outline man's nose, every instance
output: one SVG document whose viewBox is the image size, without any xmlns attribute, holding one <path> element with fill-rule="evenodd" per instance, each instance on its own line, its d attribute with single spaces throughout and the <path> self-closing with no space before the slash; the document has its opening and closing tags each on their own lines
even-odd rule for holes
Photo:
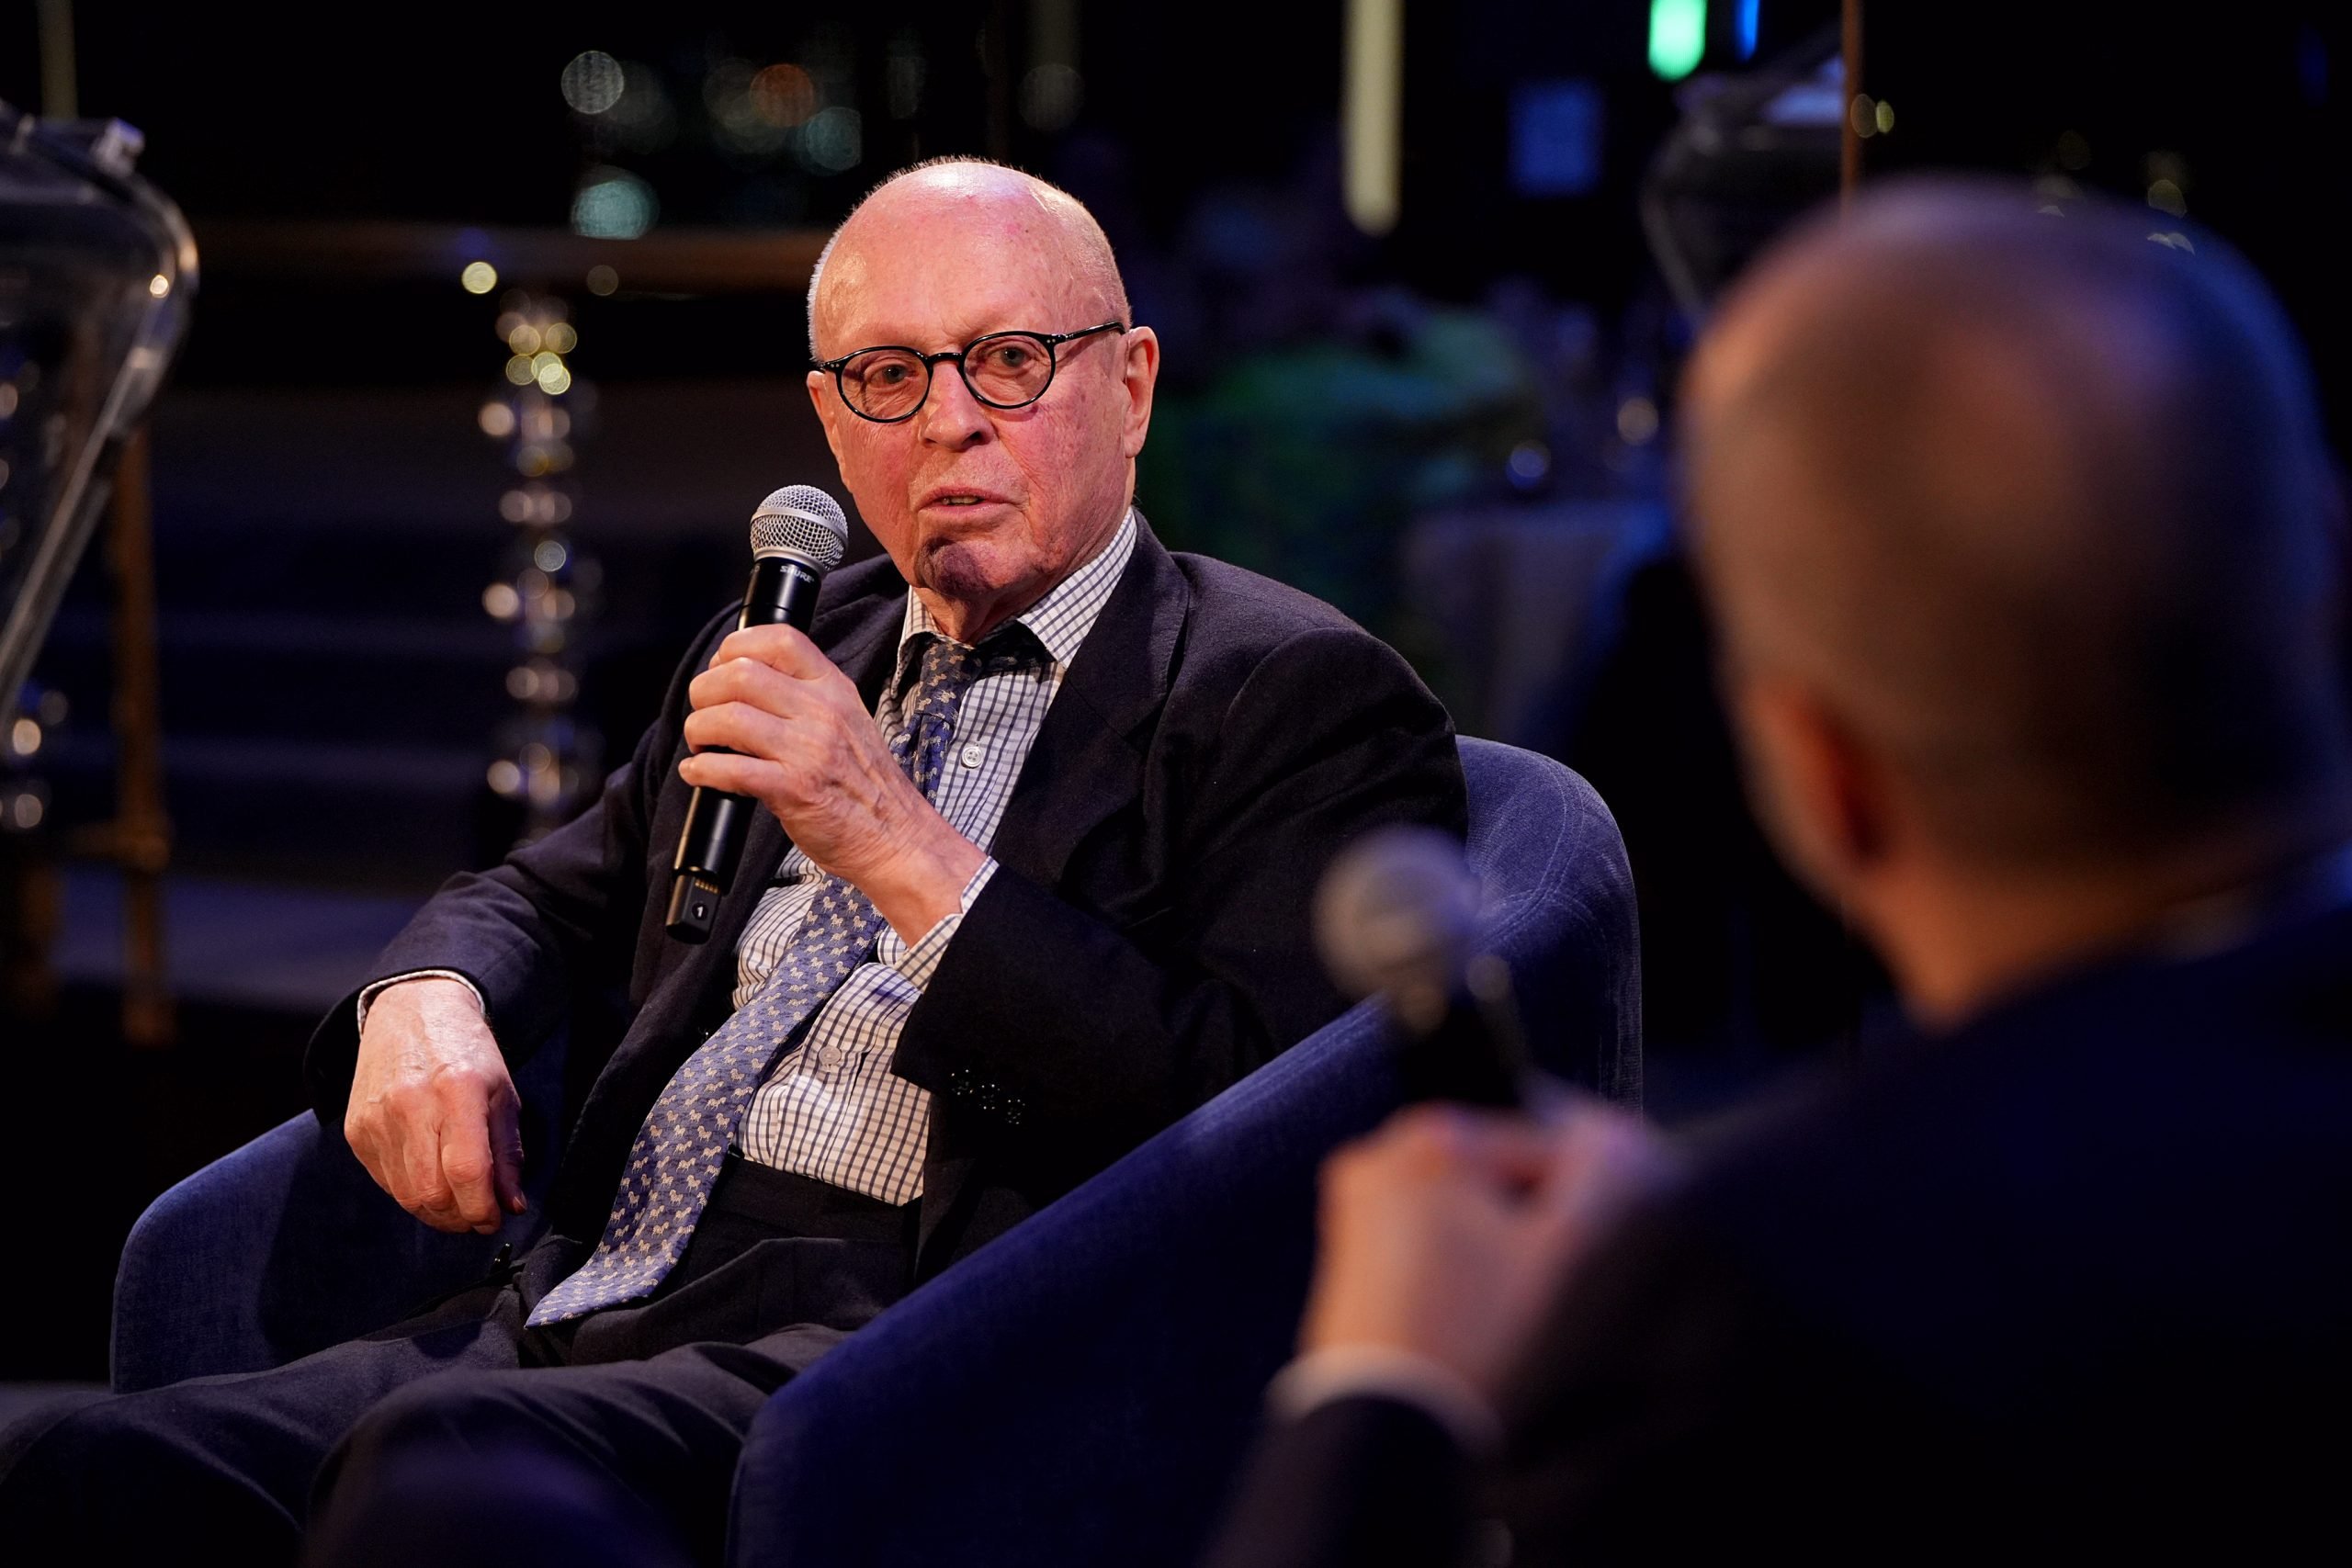
<svg viewBox="0 0 2352 1568">
<path fill-rule="evenodd" d="M 918 434 L 927 443 L 959 449 L 985 441 L 992 429 L 986 408 L 975 400 L 955 364 L 941 364 L 934 368 L 927 397 L 917 419 Z"/>
</svg>

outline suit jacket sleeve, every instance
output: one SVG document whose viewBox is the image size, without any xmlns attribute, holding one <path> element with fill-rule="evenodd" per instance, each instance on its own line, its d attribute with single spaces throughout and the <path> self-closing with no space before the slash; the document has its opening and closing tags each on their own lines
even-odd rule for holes
<svg viewBox="0 0 2352 1568">
<path fill-rule="evenodd" d="M 1410 821 L 1464 830 L 1464 782 L 1446 714 L 1394 651 L 1354 627 L 1325 625 L 1298 632 L 1273 647 L 1237 682 L 1216 713 L 1163 717 L 1157 744 L 1200 749 L 1165 800 L 1142 804 L 1170 818 L 1156 907 L 1115 923 L 1006 866 L 982 890 L 908 1021 L 895 1062 L 898 1073 L 929 1090 L 1012 1106 L 1023 1122 L 1083 1125 L 1126 1139 L 1179 1117 L 1336 1015 L 1343 1006 L 1310 946 L 1313 889 L 1334 854 L 1349 841 L 1380 826 Z"/>
<path fill-rule="evenodd" d="M 629 761 L 608 775 L 598 801 L 574 820 L 513 853 L 495 868 L 452 877 L 381 954 L 368 981 L 423 969 L 446 969 L 464 975 L 481 995 L 494 1033 L 510 1064 L 524 1061 L 565 1021 L 572 1001 L 574 976 L 628 972 L 628 953 L 647 897 L 648 829 L 689 710 L 685 689 L 736 617 L 731 610 L 713 619 L 674 676 L 658 717 L 641 738 Z M 356 992 L 330 1011 L 312 1037 L 304 1066 L 313 1102 L 330 1126 L 339 1129 L 356 1056 Z"/>
<path fill-rule="evenodd" d="M 1474 1529 L 1470 1464 L 1452 1438 L 1428 1413 L 1377 1395 L 1338 1399 L 1273 1427 L 1262 1437 L 1214 1550 L 1204 1559 L 1206 1568 L 1453 1568 L 1465 1562 Z"/>
<path fill-rule="evenodd" d="M 1430 1415 L 1398 1401 L 1372 1396 L 1340 1398 L 1269 1429 L 1245 1471 L 1208 1561 L 1212 1568 L 1332 1568 L 1370 1562 L 1391 1568 L 1454 1568 L 1465 1560 L 1546 1562 L 1696 1560 L 1738 1545 L 1754 1522 L 1758 1489 L 1747 1480 L 1771 1445 L 1793 1442 L 1790 1404 L 1776 1408 L 1777 1422 L 1733 1433 L 1724 1420 L 1755 1369 L 1791 1348 L 1785 1342 L 1759 1345 L 1752 1286 L 1690 1227 L 1686 1214 L 1664 1210 L 1622 1225 L 1579 1271 L 1516 1372 L 1505 1399 L 1508 1451 L 1492 1463 L 1474 1466 Z M 1465 1551 L 1482 1530 L 1508 1530 L 1513 1549 L 1472 1558 Z"/>
</svg>

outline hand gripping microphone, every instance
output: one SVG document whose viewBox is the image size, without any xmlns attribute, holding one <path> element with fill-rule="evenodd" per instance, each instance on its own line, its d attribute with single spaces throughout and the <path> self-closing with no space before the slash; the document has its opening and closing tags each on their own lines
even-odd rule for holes
<svg viewBox="0 0 2352 1568">
<path fill-rule="evenodd" d="M 1444 1100 L 1497 1107 L 1524 1107 L 1535 1075 L 1521 1031 L 1507 964 L 1479 947 L 1480 888 L 1452 838 L 1427 828 L 1392 828 L 1374 833 L 1342 852 L 1322 880 L 1314 904 L 1317 942 L 1334 983 L 1351 997 L 1379 996 L 1390 1019 L 1408 1100 Z"/>
<path fill-rule="evenodd" d="M 785 624 L 807 632 L 823 576 L 842 561 L 848 528 L 840 505 L 823 491 L 808 486 L 789 486 L 774 491 L 756 509 L 750 526 L 753 565 L 738 627 Z M 712 931 L 720 898 L 729 888 L 757 803 L 746 796 L 699 787 L 693 792 L 674 860 L 665 925 L 669 936 L 694 944 L 706 941 Z"/>
</svg>

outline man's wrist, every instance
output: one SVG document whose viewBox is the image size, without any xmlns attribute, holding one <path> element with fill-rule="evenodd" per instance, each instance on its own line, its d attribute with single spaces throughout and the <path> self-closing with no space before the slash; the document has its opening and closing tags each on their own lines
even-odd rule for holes
<svg viewBox="0 0 2352 1568">
<path fill-rule="evenodd" d="M 921 834 L 902 846 L 863 876 L 851 877 L 901 939 L 913 945 L 944 919 L 962 913 L 967 889 L 989 861 L 988 855 L 925 804 L 930 821 Z"/>
<path fill-rule="evenodd" d="M 1484 1460 L 1499 1451 L 1503 1439 L 1501 1422 L 1489 1400 L 1468 1379 L 1435 1358 L 1400 1348 L 1347 1344 L 1310 1351 L 1295 1359 L 1277 1375 L 1268 1391 L 1268 1404 L 1280 1417 L 1295 1420 L 1337 1400 L 1363 1397 L 1380 1398 L 1421 1411 L 1447 1433 L 1466 1456 Z"/>
<path fill-rule="evenodd" d="M 452 982 L 470 997 L 476 1009 L 487 1017 L 487 1004 L 480 990 L 469 977 L 458 971 L 443 969 L 426 969 L 408 972 L 375 981 L 362 989 L 356 999 L 356 1028 L 363 1035 L 369 1011 L 388 993 L 398 987 L 430 980 Z"/>
</svg>

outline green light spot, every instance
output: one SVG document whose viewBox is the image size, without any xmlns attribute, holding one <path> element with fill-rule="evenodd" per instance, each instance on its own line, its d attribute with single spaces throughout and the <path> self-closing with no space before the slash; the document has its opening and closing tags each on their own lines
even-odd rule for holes
<svg viewBox="0 0 2352 1568">
<path fill-rule="evenodd" d="M 1706 45 L 1707 0 L 1651 0 L 1648 60 L 1653 72 L 1663 80 L 1674 81 L 1689 75 L 1700 64 Z"/>
</svg>

